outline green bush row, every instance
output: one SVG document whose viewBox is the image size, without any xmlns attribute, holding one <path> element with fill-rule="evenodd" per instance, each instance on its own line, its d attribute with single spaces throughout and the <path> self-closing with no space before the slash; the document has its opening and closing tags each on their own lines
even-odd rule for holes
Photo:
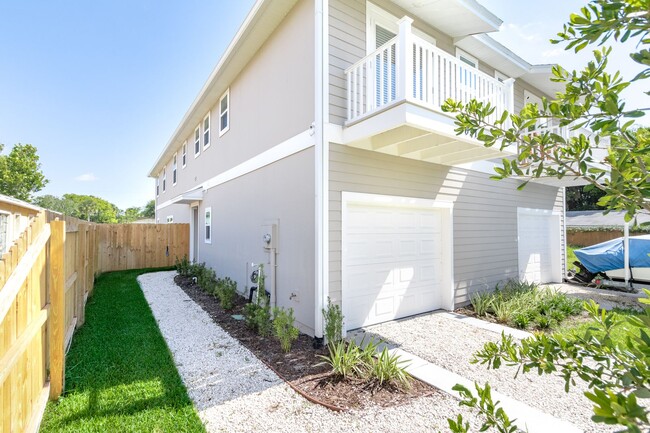
<svg viewBox="0 0 650 433">
<path fill-rule="evenodd" d="M 534 328 L 541 329 L 548 329 L 560 323 L 568 317 L 580 314 L 583 308 L 581 301 L 551 288 L 540 288 L 537 284 L 510 280 L 501 287 L 497 286 L 493 292 L 487 292 L 477 293 L 470 297 L 470 301 L 475 312 L 479 317 L 493 317 L 497 322 L 507 324 L 522 329 Z"/>
</svg>

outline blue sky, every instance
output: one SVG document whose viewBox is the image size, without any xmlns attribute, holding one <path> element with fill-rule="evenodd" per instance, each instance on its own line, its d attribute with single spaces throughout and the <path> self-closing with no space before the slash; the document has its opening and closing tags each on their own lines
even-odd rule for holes
<svg viewBox="0 0 650 433">
<path fill-rule="evenodd" d="M 50 183 L 41 193 L 60 195 L 66 193 L 93 194 L 109 200 L 121 208 L 140 206 L 153 197 L 153 182 L 146 175 L 253 4 L 253 0 L 222 1 L 86 0 L 47 1 L 17 0 L 0 0 L 0 143 L 6 144 L 5 152 L 15 143 L 30 143 L 38 147 L 44 172 Z M 504 0 L 479 0 L 504 21 L 502 35 L 492 35 L 530 63 L 560 63 L 569 67 L 579 67 L 585 56 L 574 56 L 546 42 L 559 30 L 570 14 L 586 2 L 574 0 L 536 2 Z M 622 52 L 617 58 L 617 64 L 631 72 L 633 65 Z M 634 103 L 649 105 L 647 96 L 633 95 Z"/>
</svg>

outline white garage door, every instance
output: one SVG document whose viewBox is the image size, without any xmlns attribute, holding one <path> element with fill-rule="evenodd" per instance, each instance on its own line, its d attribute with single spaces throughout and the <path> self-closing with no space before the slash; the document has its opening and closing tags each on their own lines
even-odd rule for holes
<svg viewBox="0 0 650 433">
<path fill-rule="evenodd" d="M 433 310 L 446 306 L 445 289 L 451 287 L 450 257 L 444 256 L 447 251 L 444 244 L 450 240 L 450 233 L 443 233 L 443 227 L 449 224 L 449 210 L 405 205 L 388 205 L 349 202 L 346 206 L 344 221 L 343 266 L 343 307 L 347 330 Z"/>
<path fill-rule="evenodd" d="M 519 280 L 538 283 L 561 282 L 561 258 L 560 225 L 559 215 L 553 215 L 549 210 L 533 209 L 520 209 L 518 211 L 518 244 Z"/>
</svg>

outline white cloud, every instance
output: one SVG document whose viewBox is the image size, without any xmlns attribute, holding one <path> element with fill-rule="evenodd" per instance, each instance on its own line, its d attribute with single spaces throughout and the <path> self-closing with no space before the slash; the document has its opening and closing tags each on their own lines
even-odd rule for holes
<svg viewBox="0 0 650 433">
<path fill-rule="evenodd" d="M 74 180 L 82 182 L 91 182 L 97 180 L 97 177 L 93 174 L 95 173 L 85 173 L 74 178 Z"/>
<path fill-rule="evenodd" d="M 555 58 L 562 57 L 563 55 L 566 51 L 562 49 L 558 48 L 554 49 L 548 50 L 546 50 L 541 53 L 542 58 Z"/>
</svg>

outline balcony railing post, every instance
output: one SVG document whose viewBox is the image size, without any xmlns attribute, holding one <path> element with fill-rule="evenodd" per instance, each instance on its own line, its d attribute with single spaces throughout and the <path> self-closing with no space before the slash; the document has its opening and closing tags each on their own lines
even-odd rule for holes
<svg viewBox="0 0 650 433">
<path fill-rule="evenodd" d="M 397 50 L 397 57 L 396 61 L 397 65 L 396 82 L 396 96 L 398 100 L 413 97 L 413 51 L 412 26 L 413 20 L 409 17 L 405 16 L 398 21 L 399 27 Z"/>
</svg>

